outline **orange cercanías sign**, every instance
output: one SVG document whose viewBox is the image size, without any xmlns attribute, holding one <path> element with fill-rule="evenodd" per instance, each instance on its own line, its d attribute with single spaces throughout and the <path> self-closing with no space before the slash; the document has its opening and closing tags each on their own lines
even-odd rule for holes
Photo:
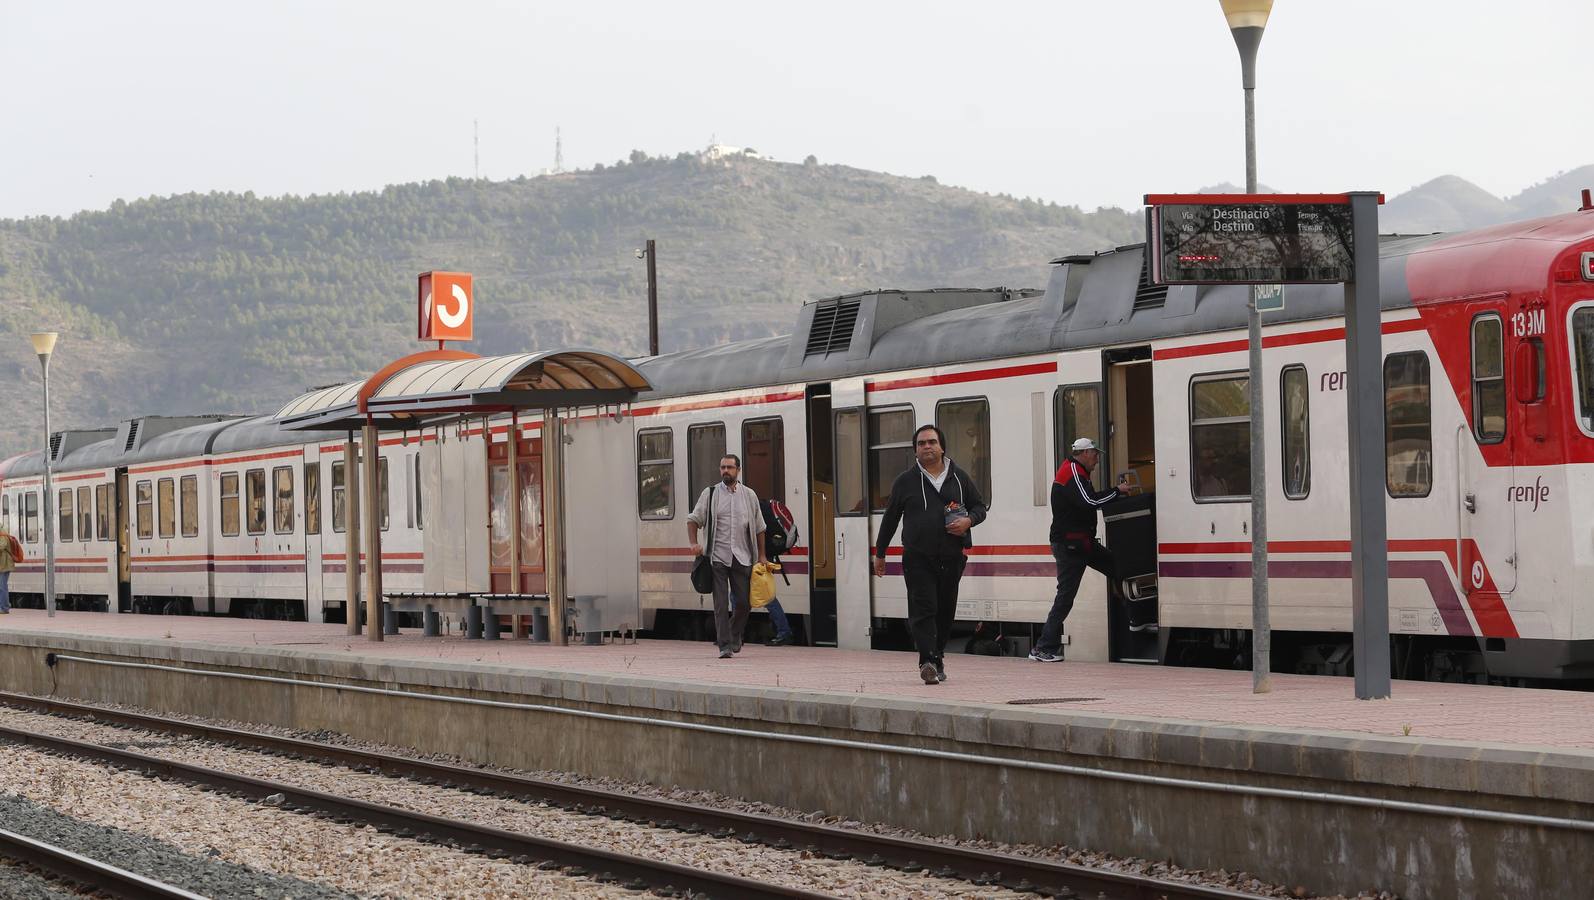
<svg viewBox="0 0 1594 900">
<path fill-rule="evenodd" d="M 422 340 L 472 340 L 474 304 L 472 277 L 469 273 L 433 271 L 420 274 L 418 281 L 419 330 L 418 337 Z"/>
</svg>

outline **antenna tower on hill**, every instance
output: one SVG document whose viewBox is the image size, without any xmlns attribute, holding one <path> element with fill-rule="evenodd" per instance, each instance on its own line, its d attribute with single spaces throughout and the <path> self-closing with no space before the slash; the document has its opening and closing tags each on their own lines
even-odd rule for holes
<svg viewBox="0 0 1594 900">
<path fill-rule="evenodd" d="M 474 166 L 474 178 L 480 179 L 479 158 L 479 120 L 473 119 Z"/>
<path fill-rule="evenodd" d="M 554 173 L 558 174 L 564 172 L 562 150 L 562 139 L 560 127 L 556 126 L 556 144 L 555 148 Z"/>
</svg>

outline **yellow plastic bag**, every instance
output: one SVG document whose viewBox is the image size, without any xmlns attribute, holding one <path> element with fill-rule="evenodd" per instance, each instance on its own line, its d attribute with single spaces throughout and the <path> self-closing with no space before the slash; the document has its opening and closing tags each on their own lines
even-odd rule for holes
<svg viewBox="0 0 1594 900">
<path fill-rule="evenodd" d="M 762 608 L 776 597 L 776 585 L 773 573 L 780 570 L 780 566 L 775 563 L 761 563 L 754 564 L 752 571 L 750 585 L 750 604 L 752 608 Z"/>
</svg>

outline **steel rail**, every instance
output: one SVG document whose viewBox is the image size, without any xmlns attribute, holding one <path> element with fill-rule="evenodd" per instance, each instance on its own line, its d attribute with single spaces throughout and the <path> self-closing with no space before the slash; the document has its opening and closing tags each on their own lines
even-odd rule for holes
<svg viewBox="0 0 1594 900">
<path fill-rule="evenodd" d="M 1255 896 L 1216 887 L 1184 883 L 1033 858 L 798 821 L 781 817 L 718 809 L 590 787 L 439 763 L 410 757 L 393 757 L 336 745 L 98 707 L 63 700 L 0 692 L 0 704 L 58 715 L 68 715 L 303 758 L 426 783 L 438 783 L 574 809 L 579 812 L 649 823 L 659 827 L 708 832 L 777 847 L 809 849 L 818 854 L 911 870 L 927 869 L 938 875 L 1068 896 L 1069 891 L 1085 896 L 1130 900 L 1226 900 Z"/>
<path fill-rule="evenodd" d="M 547 861 L 567 869 L 569 875 L 615 880 L 635 889 L 661 889 L 709 897 L 740 898 L 799 898 L 815 900 L 825 895 L 695 868 L 528 835 L 339 796 L 291 785 L 179 762 L 97 744 L 28 732 L 0 725 L 0 740 L 99 762 L 227 792 L 258 801 L 281 794 L 283 808 L 319 813 L 341 822 L 362 822 L 403 837 L 462 846 L 469 851 Z"/>
<path fill-rule="evenodd" d="M 75 852 L 22 834 L 0 829 L 0 856 L 32 866 L 54 877 L 66 880 L 121 900 L 207 900 L 204 896 L 91 858 Z"/>
</svg>

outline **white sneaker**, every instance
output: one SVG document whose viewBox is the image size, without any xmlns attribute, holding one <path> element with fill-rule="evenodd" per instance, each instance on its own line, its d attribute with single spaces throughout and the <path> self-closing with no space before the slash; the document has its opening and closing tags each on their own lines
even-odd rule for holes
<svg viewBox="0 0 1594 900">
<path fill-rule="evenodd" d="M 1028 657 L 1030 660 L 1042 662 L 1056 662 L 1063 661 L 1063 655 L 1060 653 L 1053 653 L 1036 649 L 1031 651 Z"/>
</svg>

